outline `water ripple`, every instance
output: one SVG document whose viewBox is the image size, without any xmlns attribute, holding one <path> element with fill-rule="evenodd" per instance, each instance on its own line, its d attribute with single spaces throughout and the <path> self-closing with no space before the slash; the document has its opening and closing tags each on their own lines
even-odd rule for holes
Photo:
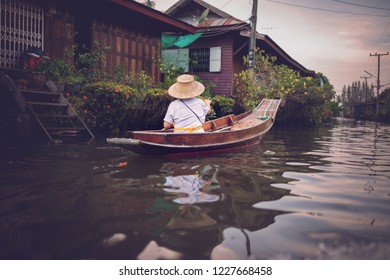
<svg viewBox="0 0 390 280">
<path fill-rule="evenodd" d="M 390 126 L 341 121 L 333 126 L 311 130 L 272 129 L 260 144 L 227 153 L 182 158 L 142 157 L 121 149 L 95 145 L 68 145 L 44 146 L 29 150 L 0 151 L 0 258 L 49 259 L 122 259 L 153 258 L 216 259 L 390 259 L 390 202 Z"/>
</svg>

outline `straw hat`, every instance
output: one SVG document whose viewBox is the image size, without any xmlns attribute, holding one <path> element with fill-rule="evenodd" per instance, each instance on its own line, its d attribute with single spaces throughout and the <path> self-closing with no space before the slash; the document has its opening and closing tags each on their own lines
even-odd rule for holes
<svg viewBox="0 0 390 280">
<path fill-rule="evenodd" d="M 185 75 L 182 75 L 177 78 L 177 82 L 170 87 L 168 91 L 169 95 L 170 95 L 175 98 L 179 99 L 183 99 L 195 97 L 200 95 L 204 92 L 205 86 L 199 82 L 195 81 L 193 76 L 188 74 L 183 74 Z"/>
</svg>

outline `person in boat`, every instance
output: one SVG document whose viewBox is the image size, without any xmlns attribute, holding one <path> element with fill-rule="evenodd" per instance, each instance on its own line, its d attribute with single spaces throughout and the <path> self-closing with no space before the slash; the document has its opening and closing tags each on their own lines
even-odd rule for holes
<svg viewBox="0 0 390 280">
<path fill-rule="evenodd" d="M 206 115 L 211 112 L 211 100 L 203 100 L 197 97 L 203 93 L 205 88 L 203 84 L 195 80 L 193 75 L 185 74 L 179 76 L 175 84 L 171 85 L 168 90 L 168 94 L 177 99 L 170 103 L 165 116 L 163 124 L 164 129 L 174 128 L 174 132 L 188 133 L 199 132 L 204 132 L 202 125 L 205 121 Z"/>
</svg>

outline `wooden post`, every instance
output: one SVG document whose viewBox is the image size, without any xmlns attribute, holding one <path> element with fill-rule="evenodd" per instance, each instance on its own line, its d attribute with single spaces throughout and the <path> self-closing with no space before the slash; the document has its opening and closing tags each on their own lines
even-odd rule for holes
<svg viewBox="0 0 390 280">
<path fill-rule="evenodd" d="M 378 121 L 379 105 L 379 100 L 380 86 L 381 88 L 380 81 L 380 60 L 381 56 L 388 55 L 389 55 L 389 52 L 381 54 L 376 53 L 374 54 L 372 54 L 370 52 L 370 56 L 377 56 L 378 62 L 378 67 L 377 84 L 376 107 L 376 121 Z"/>
<path fill-rule="evenodd" d="M 255 56 L 256 48 L 256 34 L 257 14 L 258 0 L 253 0 L 252 12 L 251 19 L 251 25 L 250 42 L 248 58 L 248 67 L 249 69 L 253 69 L 254 67 Z"/>
</svg>

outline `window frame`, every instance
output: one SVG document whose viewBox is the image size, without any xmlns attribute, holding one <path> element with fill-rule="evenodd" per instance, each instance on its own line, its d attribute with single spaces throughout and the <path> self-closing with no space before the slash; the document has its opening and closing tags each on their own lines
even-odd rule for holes
<svg viewBox="0 0 390 280">
<path fill-rule="evenodd" d="M 212 47 L 210 48 L 201 48 L 191 49 L 187 48 L 179 49 L 172 49 L 162 50 L 162 59 L 164 64 L 169 67 L 173 66 L 181 68 L 186 72 L 190 71 L 193 72 L 210 72 L 210 73 L 222 71 L 221 65 L 222 65 L 222 47 Z M 191 64 L 191 60 L 195 61 L 192 56 L 198 51 L 207 51 L 206 60 L 203 57 L 203 61 L 206 65 L 202 67 L 194 67 Z"/>
</svg>

